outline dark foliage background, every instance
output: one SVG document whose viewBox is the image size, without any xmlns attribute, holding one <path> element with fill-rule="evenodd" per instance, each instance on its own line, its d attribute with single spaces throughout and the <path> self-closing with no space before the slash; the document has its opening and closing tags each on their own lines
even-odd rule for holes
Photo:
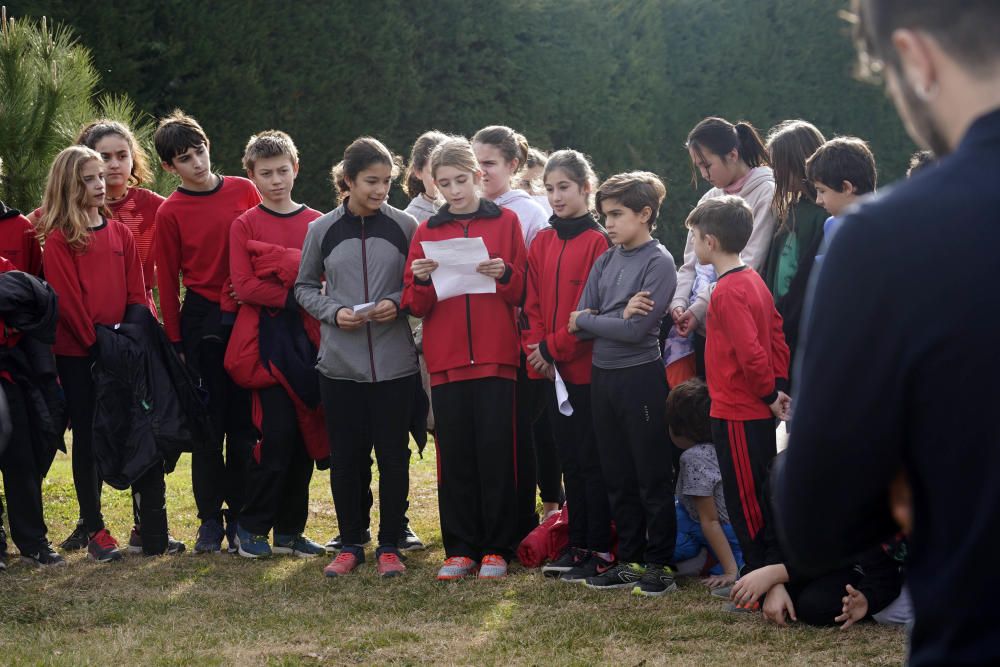
<svg viewBox="0 0 1000 667">
<path fill-rule="evenodd" d="M 224 173 L 239 174 L 242 148 L 251 133 L 274 126 L 292 134 L 303 160 L 295 197 L 319 209 L 330 209 L 334 200 L 327 173 L 354 137 L 370 133 L 404 156 L 417 135 L 430 128 L 469 135 L 486 124 L 501 123 L 517 128 L 542 150 L 573 147 L 590 154 L 601 177 L 626 169 L 647 169 L 662 175 L 669 187 L 659 235 L 677 257 L 684 241 L 683 219 L 706 185 L 693 186 L 683 139 L 692 126 L 707 114 L 751 121 L 763 132 L 786 117 L 811 120 L 828 136 L 853 133 L 870 141 L 879 163 L 880 183 L 901 177 L 912 146 L 882 90 L 852 79 L 853 55 L 848 26 L 838 15 L 845 0 L 369 0 L 206 2 L 202 0 L 110 0 L 97 4 L 66 0 L 8 3 L 11 16 L 48 16 L 71 26 L 93 54 L 104 91 L 129 94 L 141 109 L 156 116 L 179 107 L 198 117 L 211 138 L 214 164 Z M 399 191 L 393 201 L 406 202 Z"/>
</svg>

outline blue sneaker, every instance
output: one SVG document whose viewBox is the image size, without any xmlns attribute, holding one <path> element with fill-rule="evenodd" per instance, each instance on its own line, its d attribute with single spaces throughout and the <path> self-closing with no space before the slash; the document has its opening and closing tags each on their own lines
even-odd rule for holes
<svg viewBox="0 0 1000 667">
<path fill-rule="evenodd" d="M 217 553 L 221 551 L 223 538 L 225 534 L 221 522 L 215 518 L 203 521 L 198 531 L 194 550 L 196 554 L 207 553 Z"/>
<path fill-rule="evenodd" d="M 301 534 L 297 535 L 281 535 L 275 534 L 272 552 L 279 555 L 292 555 L 304 558 L 312 558 L 326 553 L 325 547 L 315 542 Z"/>
<path fill-rule="evenodd" d="M 252 534 L 245 530 L 241 525 L 237 524 L 235 532 L 236 532 L 235 541 L 239 555 L 248 558 L 262 558 L 270 556 L 272 551 L 268 543 L 267 535 L 258 535 Z"/>
</svg>

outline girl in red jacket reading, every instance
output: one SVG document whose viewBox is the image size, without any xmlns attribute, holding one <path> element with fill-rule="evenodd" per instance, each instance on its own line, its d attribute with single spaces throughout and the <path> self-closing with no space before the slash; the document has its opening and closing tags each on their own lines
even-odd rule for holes
<svg viewBox="0 0 1000 667">
<path fill-rule="evenodd" d="M 515 391 L 520 352 L 515 312 L 523 293 L 526 250 L 516 214 L 479 197 L 481 172 L 469 141 L 456 137 L 441 144 L 432 154 L 431 167 L 435 182 L 447 205 L 417 228 L 407 258 L 403 307 L 424 320 L 423 350 L 431 377 L 432 401 L 435 407 L 439 505 L 446 560 L 438 575 L 439 580 L 461 579 L 479 569 L 479 578 L 504 578 L 516 537 Z M 424 242 L 481 237 L 491 258 L 478 264 L 476 271 L 495 280 L 494 293 L 461 294 L 439 301 L 432 277 L 439 263 L 425 257 Z"/>
<path fill-rule="evenodd" d="M 522 342 L 527 359 L 529 377 L 554 379 L 557 370 L 566 386 L 572 411 L 568 416 L 559 410 L 554 382 L 548 383 L 544 401 L 556 438 L 569 508 L 569 544 L 561 555 L 542 569 L 546 575 L 576 581 L 595 575 L 612 566 L 609 504 L 593 430 L 590 403 L 590 384 L 593 341 L 581 339 L 568 332 L 569 313 L 575 310 L 593 264 L 611 246 L 607 234 L 591 213 L 593 194 L 598 181 L 585 155 L 573 150 L 562 150 L 553 154 L 545 166 L 544 184 L 554 214 L 550 221 L 551 227 L 538 232 L 529 251 L 525 307 L 529 328 L 522 332 Z"/>
</svg>

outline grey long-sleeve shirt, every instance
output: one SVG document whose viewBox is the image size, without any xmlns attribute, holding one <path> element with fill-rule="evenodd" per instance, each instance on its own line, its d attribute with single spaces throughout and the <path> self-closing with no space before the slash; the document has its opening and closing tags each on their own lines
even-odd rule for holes
<svg viewBox="0 0 1000 667">
<path fill-rule="evenodd" d="M 576 335 L 582 338 L 594 338 L 593 365 L 605 369 L 625 368 L 653 361 L 661 357 L 658 337 L 660 324 L 673 295 L 677 281 L 676 268 L 672 257 L 665 247 L 655 239 L 628 251 L 617 245 L 600 256 L 592 268 L 578 306 L 579 310 L 594 309 L 598 314 L 583 313 L 578 316 L 577 324 L 582 331 Z M 651 313 L 626 320 L 621 317 L 628 302 L 638 291 L 648 291 L 655 305 Z"/>
</svg>

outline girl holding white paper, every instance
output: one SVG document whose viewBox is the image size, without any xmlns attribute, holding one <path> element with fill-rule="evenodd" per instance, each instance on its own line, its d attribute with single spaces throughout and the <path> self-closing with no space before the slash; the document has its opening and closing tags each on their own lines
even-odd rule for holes
<svg viewBox="0 0 1000 667">
<path fill-rule="evenodd" d="M 340 206 L 309 224 L 294 294 L 300 305 L 321 322 L 321 341 L 317 365 L 331 451 L 331 484 L 343 550 L 323 571 L 329 577 L 344 576 L 365 561 L 363 545 L 368 541 L 368 487 L 361 481 L 368 478 L 372 448 L 379 468 L 380 521 L 376 557 L 379 576 L 397 576 L 406 571 L 398 552 L 408 495 L 409 431 L 415 395 L 419 385 L 417 353 L 401 304 L 406 255 L 417 224 L 413 217 L 387 204 L 390 186 L 398 171 L 398 161 L 379 140 L 362 136 L 345 149 L 344 160 L 333 169 L 334 180 L 344 196 Z"/>
<path fill-rule="evenodd" d="M 570 334 L 567 329 L 570 313 L 575 310 L 592 266 L 611 245 L 606 232 L 590 211 L 597 180 L 587 157 L 574 150 L 561 150 L 551 155 L 544 171 L 543 181 L 554 215 L 550 220 L 551 228 L 540 231 L 529 250 L 525 313 L 530 327 L 522 331 L 522 341 L 530 378 L 552 378 L 557 367 L 569 395 L 572 413 L 568 416 L 559 412 L 555 384 L 547 383 L 545 405 L 554 431 L 562 469 L 569 512 L 569 542 L 562 554 L 542 568 L 546 576 L 559 576 L 566 581 L 579 581 L 609 568 L 614 564 L 611 548 L 611 514 L 593 429 L 590 402 L 591 363 L 593 342 Z"/>
<path fill-rule="evenodd" d="M 438 146 L 431 155 L 431 169 L 438 189 L 446 202 L 439 212 L 419 226 L 410 245 L 402 304 L 412 315 L 424 318 L 423 349 L 431 379 L 432 399 L 435 408 L 439 506 L 446 559 L 438 575 L 439 580 L 459 579 L 478 571 L 480 578 L 504 578 L 516 542 L 514 405 L 519 349 L 515 310 L 521 301 L 526 260 L 525 246 L 516 214 L 479 197 L 480 169 L 468 140 L 454 137 Z M 459 295 L 440 300 L 431 277 L 439 263 L 426 258 L 422 242 L 481 237 L 491 258 L 477 265 L 477 272 L 496 280 L 496 292 Z"/>
</svg>

